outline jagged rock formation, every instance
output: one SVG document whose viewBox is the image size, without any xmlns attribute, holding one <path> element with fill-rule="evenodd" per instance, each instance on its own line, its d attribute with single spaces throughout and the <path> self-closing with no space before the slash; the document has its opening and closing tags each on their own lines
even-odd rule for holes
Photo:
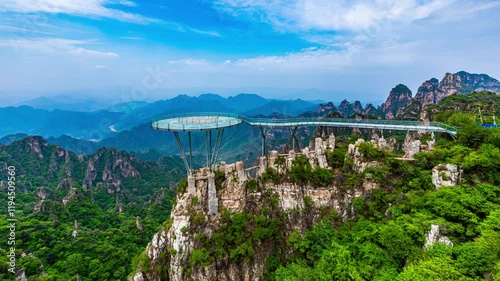
<svg viewBox="0 0 500 281">
<path fill-rule="evenodd" d="M 137 281 L 168 280 L 262 280 L 265 267 L 265 261 L 274 251 L 285 253 L 292 251 L 280 242 L 269 241 L 265 239 L 254 241 L 252 254 L 249 258 L 236 260 L 226 254 L 214 259 L 206 259 L 204 264 L 197 263 L 199 256 L 206 257 L 206 250 L 200 247 L 200 239 L 217 239 L 212 236 L 220 237 L 219 229 L 224 227 L 228 211 L 235 213 L 249 212 L 252 218 L 262 213 L 261 219 L 279 219 L 279 230 L 276 235 L 281 236 L 280 241 L 285 241 L 292 232 L 304 233 L 308 227 L 322 218 L 322 210 L 335 210 L 341 220 L 350 219 L 353 214 L 349 203 L 354 197 L 361 196 L 378 185 L 373 182 L 347 189 L 343 187 L 342 181 L 337 181 L 327 186 L 314 188 L 307 183 L 298 183 L 286 179 L 293 161 L 298 155 L 293 151 L 286 155 L 280 155 L 274 150 L 268 157 L 262 157 L 257 168 L 257 178 L 261 180 L 269 175 L 270 171 L 282 180 L 256 181 L 250 177 L 251 171 L 245 168 L 243 162 L 232 164 L 221 163 L 214 168 L 218 173 L 224 175 L 224 181 L 217 182 L 212 173 L 206 168 L 197 171 L 195 175 L 188 178 L 188 185 L 185 193 L 179 193 L 168 227 L 155 235 L 146 250 L 147 261 L 140 264 L 131 280 Z M 314 140 L 314 147 L 302 149 L 302 154 L 313 167 L 323 167 L 330 170 L 325 155 L 326 150 L 334 149 L 335 139 L 332 135 L 324 142 L 319 138 Z M 210 187 L 212 180 L 216 187 L 217 208 L 214 213 L 210 195 Z M 362 156 L 358 155 L 357 161 L 362 165 Z M 383 138 L 379 138 L 380 144 L 384 143 Z M 228 251 L 235 249 L 224 249 Z"/>
<path fill-rule="evenodd" d="M 412 98 L 412 92 L 407 86 L 400 84 L 393 88 L 386 100 L 381 106 L 376 107 L 371 104 L 367 104 L 364 110 L 359 101 L 356 101 L 352 104 L 344 99 L 337 108 L 330 102 L 326 104 L 319 105 L 317 112 L 321 117 L 337 111 L 344 117 L 349 117 L 355 114 L 361 114 L 367 116 L 373 116 L 382 117 L 386 119 L 392 119 L 396 118 L 405 119 L 429 121 L 427 115 L 426 109 L 431 105 L 437 104 L 443 98 L 455 94 L 468 94 L 477 91 L 488 91 L 500 94 L 500 81 L 485 74 L 474 74 L 461 71 L 456 73 L 446 73 L 441 81 L 435 78 L 432 78 L 422 83 L 416 93 L 414 98 Z"/>
<path fill-rule="evenodd" d="M 453 243 L 445 236 L 441 235 L 440 230 L 438 225 L 436 225 L 432 224 L 431 227 L 430 231 L 426 233 L 426 240 L 424 245 L 424 249 L 429 249 L 433 245 L 436 243 L 444 243 L 444 244 L 449 246 L 453 246 Z"/>
<path fill-rule="evenodd" d="M 38 136 L 31 136 L 8 145 L 2 145 L 1 149 L 21 164 L 18 168 L 17 172 L 20 178 L 25 178 L 30 175 L 30 180 L 37 180 L 36 184 L 20 182 L 18 188 L 25 193 L 33 192 L 35 199 L 33 209 L 34 213 L 45 212 L 50 210 L 55 201 L 66 205 L 73 201 L 80 201 L 83 196 L 81 188 L 89 190 L 98 189 L 103 189 L 114 199 L 118 210 L 123 210 L 123 204 L 134 203 L 132 199 L 131 190 L 124 190 L 124 181 L 132 179 L 142 179 L 141 171 L 148 174 L 147 165 L 135 156 L 124 151 L 120 151 L 113 148 L 102 148 L 92 155 L 87 156 L 79 155 L 55 145 L 49 145 L 46 140 Z"/>
<path fill-rule="evenodd" d="M 142 225 L 142 223 L 140 217 L 141 216 L 137 216 L 136 221 L 136 226 L 139 230 L 143 231 L 144 229 Z"/>
<path fill-rule="evenodd" d="M 445 97 L 455 94 L 468 94 L 477 91 L 490 91 L 496 93 L 500 93 L 500 82 L 497 80 L 485 74 L 472 74 L 464 71 L 461 71 L 454 74 L 447 72 L 441 81 L 435 78 L 426 81 L 419 87 L 414 99 L 400 112 L 400 117 L 406 119 L 418 119 L 428 121 L 426 109 L 431 105 L 437 104 Z"/>
<path fill-rule="evenodd" d="M 381 104 L 381 109 L 386 119 L 393 119 L 403 111 L 403 110 L 409 103 L 412 98 L 412 93 L 410 89 L 406 86 L 402 84 L 398 84 L 397 86 L 392 89 L 385 103 Z"/>
<path fill-rule="evenodd" d="M 348 117 L 355 113 L 353 107 L 351 103 L 345 99 L 339 104 L 338 110 L 344 117 Z"/>
<path fill-rule="evenodd" d="M 325 116 L 332 112 L 338 111 L 335 105 L 331 102 L 326 103 L 328 104 L 321 104 L 318 106 L 317 113 L 321 116 Z"/>
<path fill-rule="evenodd" d="M 71 255 L 75 253 L 97 261 L 100 265 L 109 268 L 102 272 L 117 271 L 111 279 L 126 280 L 126 269 L 139 246 L 143 248 L 170 211 L 170 201 L 175 194 L 168 188 L 170 183 L 177 182 L 180 177 L 177 172 L 182 164 L 170 163 L 163 165 L 149 161 L 144 162 L 125 152 L 110 148 L 101 150 L 95 154 L 79 158 L 78 154 L 48 143 L 42 137 L 28 137 L 6 145 L 0 145 L 1 162 L 0 171 L 6 174 L 9 164 L 16 167 L 16 188 L 20 197 L 16 202 L 16 209 L 24 211 L 17 214 L 28 232 L 22 237 L 24 248 L 32 250 L 42 257 L 18 265 L 19 271 L 26 270 L 25 274 L 28 280 L 51 279 L 78 279 L 74 273 L 68 274 L 55 263 L 59 260 L 65 260 Z M 48 235 L 45 228 L 39 225 L 53 226 L 52 239 L 34 242 L 29 239 L 30 235 Z M 83 279 L 103 280 L 110 277 L 95 275 L 89 276 L 92 271 L 83 270 L 78 272 Z M 64 253 L 57 252 L 54 248 L 54 236 L 68 244 Z M 6 180 L 0 179 L 0 190 L 6 194 L 8 185 Z M 111 258 L 105 258 L 104 252 L 116 252 L 116 248 L 122 251 Z M 58 259 L 44 259 L 56 252 L 60 255 Z M 136 238 L 127 241 L 120 238 L 126 236 Z M 86 190 L 81 186 L 84 182 L 89 183 Z M 41 265 L 48 269 L 49 273 L 45 274 Z M 109 235 L 101 235 L 105 230 Z M 31 263 L 34 267 L 26 266 Z M 124 212 L 118 215 L 117 211 Z"/>
<path fill-rule="evenodd" d="M 437 190 L 438 189 L 443 186 L 453 186 L 459 184 L 462 177 L 463 171 L 462 169 L 458 169 L 457 165 L 449 164 L 444 165 L 442 164 L 437 166 L 432 169 L 432 182 L 435 186 Z"/>
<path fill-rule="evenodd" d="M 433 139 L 425 141 L 425 143 L 421 140 L 425 133 L 420 132 L 414 133 L 416 132 L 408 132 L 403 143 L 403 149 L 405 153 L 404 154 L 403 158 L 413 160 L 416 153 L 423 151 L 430 151 L 434 149 L 435 145 L 435 140 Z"/>
<path fill-rule="evenodd" d="M 87 161 L 87 169 L 85 173 L 85 179 L 82 186 L 86 189 L 92 188 L 96 180 L 103 186 L 108 189 L 108 193 L 112 193 L 116 191 L 120 191 L 123 179 L 130 177 L 140 177 L 140 173 L 138 172 L 137 168 L 132 165 L 132 161 L 136 160 L 135 156 L 122 151 L 111 149 L 101 148 Z M 98 170 L 99 166 L 104 166 L 104 170 Z M 102 175 L 99 179 L 97 178 L 98 174 Z"/>
<path fill-rule="evenodd" d="M 367 116 L 380 116 L 380 110 L 381 109 L 377 108 L 370 103 L 368 103 L 362 113 Z"/>
</svg>

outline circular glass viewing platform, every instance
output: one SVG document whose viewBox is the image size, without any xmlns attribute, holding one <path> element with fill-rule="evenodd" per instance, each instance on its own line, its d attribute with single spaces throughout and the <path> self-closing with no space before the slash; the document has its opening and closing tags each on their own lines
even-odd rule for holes
<svg viewBox="0 0 500 281">
<path fill-rule="evenodd" d="M 187 114 L 182 114 L 166 116 L 152 122 L 152 127 L 155 129 L 169 131 L 200 131 L 227 128 L 239 125 L 244 121 L 240 119 L 238 115 L 234 114 L 228 114 L 220 113 L 222 114 L 212 113 L 202 114 L 198 115 L 197 113 L 185 113 Z"/>
</svg>

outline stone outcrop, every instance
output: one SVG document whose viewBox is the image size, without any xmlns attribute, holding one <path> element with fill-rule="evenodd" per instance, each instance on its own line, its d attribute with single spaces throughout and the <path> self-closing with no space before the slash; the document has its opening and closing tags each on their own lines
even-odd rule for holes
<svg viewBox="0 0 500 281">
<path fill-rule="evenodd" d="M 348 147 L 348 153 L 352 158 L 354 163 L 355 169 L 356 170 L 361 173 L 368 167 L 372 167 L 375 168 L 379 166 L 379 162 L 375 161 L 365 161 L 362 154 L 359 151 L 359 147 L 362 143 L 366 142 L 362 139 L 358 139 L 354 144 L 349 144 Z M 377 145 L 370 142 L 370 143 L 376 147 Z M 383 139 L 382 137 L 378 140 Z M 380 142 L 383 143 L 383 141 Z"/>
<path fill-rule="evenodd" d="M 463 174 L 463 170 L 458 168 L 456 165 L 451 164 L 441 165 L 443 164 L 437 166 L 432 169 L 432 182 L 435 186 L 437 190 L 438 189 L 443 186 L 454 186 L 460 183 Z"/>
<path fill-rule="evenodd" d="M 63 190 L 70 189 L 72 186 L 72 180 L 70 178 L 66 178 L 64 179 L 58 184 L 57 189 L 59 190 Z"/>
<path fill-rule="evenodd" d="M 48 199 L 50 195 L 50 192 L 44 187 L 40 187 L 36 192 L 36 196 L 41 199 L 44 200 Z"/>
<path fill-rule="evenodd" d="M 439 226 L 437 225 L 432 224 L 431 227 L 430 231 L 426 233 L 426 240 L 424 245 L 424 249 L 428 249 L 434 245 L 436 243 L 442 243 L 449 246 L 453 246 L 453 243 L 445 236 L 441 235 Z"/>
<path fill-rule="evenodd" d="M 144 229 L 142 225 L 141 218 L 140 220 L 140 216 L 137 216 L 136 221 L 136 227 L 141 231 L 145 230 Z"/>
<path fill-rule="evenodd" d="M 73 201 L 78 201 L 82 200 L 83 195 L 82 197 L 81 191 L 76 188 L 71 188 L 68 192 L 67 194 L 62 200 L 63 205 L 66 205 Z"/>
</svg>

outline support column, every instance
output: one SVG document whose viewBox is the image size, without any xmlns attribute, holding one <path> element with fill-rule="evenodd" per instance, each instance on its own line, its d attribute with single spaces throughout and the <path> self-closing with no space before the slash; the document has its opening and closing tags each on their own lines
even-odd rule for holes
<svg viewBox="0 0 500 281">
<path fill-rule="evenodd" d="M 189 130 L 188 134 L 188 138 L 189 152 L 189 164 L 190 168 L 189 173 L 192 173 L 193 168 L 192 159 L 192 146 L 191 137 L 191 133 Z"/>
<path fill-rule="evenodd" d="M 293 129 L 289 127 L 288 128 L 288 129 L 291 135 L 292 143 L 292 150 L 295 151 L 295 144 L 296 134 L 298 127 L 293 127 Z"/>
<path fill-rule="evenodd" d="M 270 130 L 267 128 L 263 127 L 259 127 L 262 140 L 261 155 L 263 158 L 266 154 L 265 143 L 266 145 L 266 136 L 267 134 Z"/>
<path fill-rule="evenodd" d="M 208 215 L 212 215 L 217 213 L 218 211 L 218 201 L 216 188 L 215 183 L 214 175 L 215 174 L 211 173 L 208 177 Z"/>
<path fill-rule="evenodd" d="M 191 173 L 191 168 L 187 160 L 186 154 L 183 148 L 182 143 L 180 139 L 179 135 L 177 131 L 174 131 L 174 135 L 178 145 L 179 149 L 181 153 L 181 156 L 183 160 L 186 170 L 188 174 L 188 177 Z"/>
<path fill-rule="evenodd" d="M 215 164 L 217 161 L 219 152 L 223 137 L 224 131 L 224 129 L 218 129 L 215 146 L 214 145 L 213 151 L 211 163 L 211 166 Z"/>
</svg>

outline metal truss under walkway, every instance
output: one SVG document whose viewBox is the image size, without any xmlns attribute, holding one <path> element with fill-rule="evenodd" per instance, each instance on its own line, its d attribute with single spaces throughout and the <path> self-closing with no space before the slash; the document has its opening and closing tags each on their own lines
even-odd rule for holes
<svg viewBox="0 0 500 281">
<path fill-rule="evenodd" d="M 173 114 L 157 118 L 151 124 L 152 128 L 159 130 L 169 131 L 173 132 L 177 141 L 184 163 L 189 174 L 193 171 L 192 158 L 191 131 L 205 131 L 206 155 L 206 165 L 211 168 L 216 162 L 222 140 L 224 129 L 246 123 L 251 126 L 259 128 L 262 139 L 262 155 L 265 155 L 265 147 L 266 135 L 274 128 L 289 128 L 292 139 L 292 149 L 295 149 L 295 135 L 299 127 L 310 126 L 336 127 L 366 129 L 375 129 L 392 131 L 396 130 L 403 131 L 418 131 L 434 133 L 447 133 L 454 137 L 457 133 L 457 128 L 438 122 L 429 122 L 390 120 L 364 119 L 360 120 L 354 119 L 332 118 L 286 118 L 282 119 L 260 118 L 250 118 L 242 115 L 230 113 L 216 113 L 212 112 L 206 113 L 201 112 L 197 113 L 191 113 Z M 179 132 L 187 132 L 189 149 L 186 153 L 179 136 Z M 212 137 L 214 131 L 216 131 L 215 144 Z"/>
</svg>

